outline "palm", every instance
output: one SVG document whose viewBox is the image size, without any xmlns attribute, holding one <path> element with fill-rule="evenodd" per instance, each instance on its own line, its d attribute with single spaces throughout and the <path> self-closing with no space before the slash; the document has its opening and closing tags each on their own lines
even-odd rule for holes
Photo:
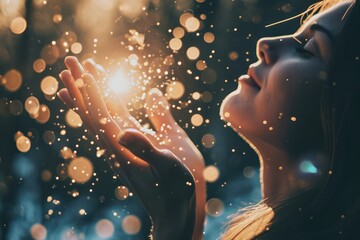
<svg viewBox="0 0 360 240">
<path fill-rule="evenodd" d="M 115 154 L 111 154 L 109 158 L 110 166 L 124 178 L 138 194 L 151 216 L 158 216 L 165 213 L 159 213 L 163 203 L 159 200 L 160 192 L 166 196 L 177 194 L 176 198 L 190 196 L 193 183 L 192 175 L 195 180 L 197 221 L 195 227 L 198 231 L 194 236 L 201 236 L 204 217 L 205 193 L 205 182 L 202 174 L 204 167 L 203 157 L 184 131 L 177 124 L 173 118 L 169 109 L 169 104 L 159 90 L 155 89 L 149 92 L 146 104 L 146 110 L 149 118 L 155 129 L 152 133 L 144 130 L 145 134 L 141 134 L 143 128 L 130 114 L 124 103 L 120 103 L 115 109 L 111 109 L 111 117 L 92 76 L 99 76 L 97 65 L 91 60 L 84 63 L 85 70 L 91 74 L 82 77 L 84 71 L 75 58 L 69 58 L 66 63 L 71 72 L 62 74 L 61 77 L 67 89 L 60 90 L 59 95 L 68 107 L 76 109 L 87 127 L 100 138 L 105 148 Z M 131 144 L 119 145 L 117 138 L 118 134 L 124 133 L 124 129 L 137 129 L 132 135 L 129 141 L 138 140 Z M 88 82 L 94 81 L 91 88 L 79 89 L 76 85 L 74 79 L 87 78 Z M 150 149 L 152 153 L 156 151 L 157 160 L 152 161 L 143 149 Z M 145 188 L 144 182 L 148 183 Z M 177 192 L 172 191 L 177 188 Z M 125 176 L 122 171 L 126 172 Z M 154 186 L 154 188 L 147 187 Z"/>
</svg>

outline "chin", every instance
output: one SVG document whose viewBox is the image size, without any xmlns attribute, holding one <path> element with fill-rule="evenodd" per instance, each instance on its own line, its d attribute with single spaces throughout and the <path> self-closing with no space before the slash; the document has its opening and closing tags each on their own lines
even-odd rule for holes
<svg viewBox="0 0 360 240">
<path fill-rule="evenodd" d="M 232 92 L 227 96 L 225 98 L 222 102 L 220 109 L 220 118 L 225 121 L 230 123 L 233 124 L 231 120 L 232 120 L 235 115 L 239 113 L 236 112 L 236 98 L 240 91 L 238 88 L 237 90 L 236 90 Z"/>
</svg>

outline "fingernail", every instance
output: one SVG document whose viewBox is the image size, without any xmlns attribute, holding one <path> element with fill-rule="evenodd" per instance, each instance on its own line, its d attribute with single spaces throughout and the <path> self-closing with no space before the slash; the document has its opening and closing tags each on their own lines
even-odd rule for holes
<svg viewBox="0 0 360 240">
<path fill-rule="evenodd" d="M 127 133 L 123 131 L 119 133 L 117 137 L 117 142 L 122 145 L 126 147 L 127 146 L 126 141 L 124 137 L 126 134 Z"/>
</svg>

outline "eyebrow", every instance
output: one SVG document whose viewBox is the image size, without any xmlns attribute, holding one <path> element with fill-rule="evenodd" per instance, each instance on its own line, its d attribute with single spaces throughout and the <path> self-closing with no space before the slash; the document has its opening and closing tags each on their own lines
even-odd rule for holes
<svg viewBox="0 0 360 240">
<path fill-rule="evenodd" d="M 316 23 L 314 23 L 310 26 L 310 30 L 313 31 L 320 31 L 326 34 L 331 41 L 333 39 L 333 35 L 329 30 L 322 26 Z"/>
</svg>

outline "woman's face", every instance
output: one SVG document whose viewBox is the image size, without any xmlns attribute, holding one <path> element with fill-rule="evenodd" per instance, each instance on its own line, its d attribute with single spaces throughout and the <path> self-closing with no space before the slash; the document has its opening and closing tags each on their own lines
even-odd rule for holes
<svg viewBox="0 0 360 240">
<path fill-rule="evenodd" d="M 293 35 L 259 39 L 257 46 L 258 61 L 249 67 L 248 74 L 240 77 L 238 89 L 227 96 L 221 105 L 221 116 L 238 132 L 255 144 L 266 143 L 281 149 L 298 146 L 306 141 L 310 143 L 322 137 L 320 109 L 321 90 L 326 76 L 326 69 L 331 56 L 332 41 L 339 33 L 345 21 L 343 17 L 350 4 L 344 3 L 335 6 L 324 12 L 313 17 Z"/>
</svg>

